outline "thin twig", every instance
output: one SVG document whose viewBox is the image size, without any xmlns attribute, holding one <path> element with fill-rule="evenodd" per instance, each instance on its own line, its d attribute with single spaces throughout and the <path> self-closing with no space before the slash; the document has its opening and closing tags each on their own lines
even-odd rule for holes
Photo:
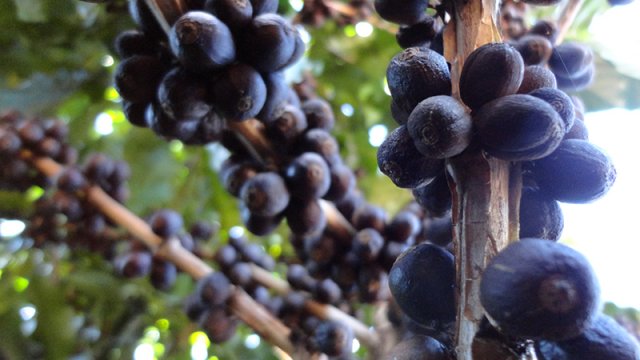
<svg viewBox="0 0 640 360">
<path fill-rule="evenodd" d="M 568 0 L 565 5 L 558 17 L 556 22 L 557 26 L 557 35 L 555 45 L 561 44 L 569 30 L 575 19 L 577 14 L 581 8 L 584 3 L 584 0 Z"/>
</svg>

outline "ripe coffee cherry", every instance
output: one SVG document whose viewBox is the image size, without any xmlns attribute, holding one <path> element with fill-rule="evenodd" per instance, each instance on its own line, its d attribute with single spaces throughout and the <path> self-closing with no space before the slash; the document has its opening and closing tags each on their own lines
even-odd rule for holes
<svg viewBox="0 0 640 360">
<path fill-rule="evenodd" d="M 334 127 L 335 121 L 334 115 L 330 105 L 325 99 L 318 98 L 306 100 L 302 105 L 302 109 L 307 119 L 309 128 L 320 128 L 329 131 Z"/>
<path fill-rule="evenodd" d="M 256 117 L 261 121 L 267 125 L 274 121 L 283 114 L 288 103 L 289 88 L 284 79 L 282 72 L 272 73 L 262 74 L 266 87 L 267 95 L 264 106 Z"/>
<path fill-rule="evenodd" d="M 554 74 L 544 66 L 536 65 L 530 65 L 525 68 L 522 82 L 519 88 L 517 93 L 522 94 L 526 94 L 534 90 L 541 88 L 556 88 L 557 86 L 556 78 Z"/>
<path fill-rule="evenodd" d="M 238 262 L 231 266 L 228 272 L 229 280 L 234 284 L 246 288 L 252 281 L 252 269 L 250 264 L 246 262 Z"/>
<path fill-rule="evenodd" d="M 127 278 L 132 278 L 146 276 L 151 271 L 152 257 L 148 251 L 138 251 L 134 252 L 131 252 L 118 256 L 114 261 L 117 272 Z"/>
<path fill-rule="evenodd" d="M 575 79 L 586 73 L 592 67 L 594 59 L 592 50 L 587 45 L 576 43 L 564 43 L 555 47 L 551 56 L 548 62 L 550 69 L 559 77 L 570 79 Z"/>
<path fill-rule="evenodd" d="M 286 167 L 284 177 L 291 195 L 298 198 L 303 199 L 319 198 L 325 195 L 329 188 L 331 179 L 328 165 L 322 157 L 316 153 L 310 152 L 306 152 L 296 158 Z"/>
<path fill-rule="evenodd" d="M 401 308 L 410 318 L 419 323 L 426 324 L 432 321 L 443 321 L 447 322 L 455 320 L 455 295 L 454 291 L 455 277 L 455 269 L 453 256 L 443 248 L 432 244 L 422 243 L 409 249 L 398 258 L 389 273 L 389 286 L 395 300 Z"/>
<path fill-rule="evenodd" d="M 211 306 L 223 305 L 231 295 L 232 289 L 231 285 L 227 277 L 220 272 L 214 272 L 200 279 L 197 284 L 197 291 L 200 295 L 201 301 L 205 304 Z"/>
<path fill-rule="evenodd" d="M 288 22 L 282 17 L 276 14 L 265 14 L 255 17 L 251 23 L 244 29 L 241 42 L 243 60 L 261 72 L 274 72 L 282 69 L 290 62 L 296 47 L 296 37 L 299 37 L 298 31 Z"/>
<path fill-rule="evenodd" d="M 529 95 L 539 98 L 550 104 L 558 113 L 562 119 L 565 125 L 565 129 L 568 131 L 573 125 L 575 118 L 575 109 L 571 98 L 567 95 L 563 91 L 551 88 L 541 88 L 530 92 Z"/>
<path fill-rule="evenodd" d="M 313 236 L 308 236 L 303 239 L 304 256 L 318 264 L 329 264 L 334 258 L 336 254 L 336 241 L 333 237 L 322 235 L 317 235 Z"/>
<path fill-rule="evenodd" d="M 425 156 L 429 158 L 443 159 L 457 155 L 466 149 L 471 140 L 472 132 L 472 121 L 464 106 L 453 97 L 442 95 L 428 98 L 419 103 L 412 112 L 407 123 L 407 129 L 417 149 Z"/>
<path fill-rule="evenodd" d="M 603 314 L 598 314 L 593 322 L 587 328 L 583 333 L 574 338 L 562 341 L 554 342 L 545 340 L 541 340 L 537 346 L 537 352 L 541 360 L 550 360 L 554 359 L 565 360 L 603 360 L 607 359 L 626 360 L 635 360 L 640 359 L 640 345 L 637 340 L 630 335 L 627 330 L 618 324 L 615 320 L 608 316 Z"/>
<path fill-rule="evenodd" d="M 325 130 L 318 128 L 307 130 L 299 141 L 298 146 L 299 151 L 304 152 L 312 152 L 317 153 L 322 156 L 329 166 L 334 166 L 341 163 L 338 144 L 333 136 Z"/>
<path fill-rule="evenodd" d="M 278 0 L 250 0 L 253 8 L 253 17 L 268 13 L 276 13 L 278 8 Z"/>
<path fill-rule="evenodd" d="M 176 266 L 172 263 L 164 260 L 155 256 L 154 256 L 152 260 L 150 279 L 151 284 L 157 289 L 162 290 L 167 290 L 171 288 L 175 282 L 177 277 L 177 270 Z"/>
<path fill-rule="evenodd" d="M 156 20 L 153 14 L 148 7 L 144 0 L 129 0 L 129 12 L 133 20 L 142 30 L 149 37 L 156 39 L 160 39 L 165 37 L 165 33 Z"/>
<path fill-rule="evenodd" d="M 448 183 L 445 172 L 442 172 L 427 184 L 412 190 L 412 193 L 417 203 L 423 208 L 427 210 L 429 215 L 438 217 L 442 216 L 451 210 L 452 201 Z"/>
<path fill-rule="evenodd" d="M 172 27 L 170 35 L 170 46 L 173 53 L 189 71 L 200 72 L 219 69 L 233 62 L 236 56 L 236 48 L 229 28 L 216 17 L 208 13 L 200 11 L 190 11 L 182 16 Z"/>
<path fill-rule="evenodd" d="M 233 316 L 228 314 L 224 306 L 216 306 L 208 309 L 199 321 L 199 324 L 212 342 L 218 344 L 223 343 L 231 339 L 235 334 L 239 321 Z"/>
<path fill-rule="evenodd" d="M 258 215 L 252 212 L 246 207 L 242 205 L 240 214 L 243 222 L 246 228 L 252 233 L 259 236 L 263 236 L 269 234 L 275 230 L 283 219 L 283 215 L 279 214 L 275 216 L 264 216 Z"/>
<path fill-rule="evenodd" d="M 396 186 L 404 188 L 414 188 L 429 182 L 443 170 L 443 160 L 433 158 L 429 158 L 420 153 L 416 147 L 414 141 L 410 135 L 406 125 L 402 125 L 391 132 L 378 149 L 377 157 L 378 165 L 382 173 L 388 176 Z"/>
<path fill-rule="evenodd" d="M 60 190 L 67 192 L 74 192 L 80 190 L 87 185 L 87 181 L 81 171 L 75 167 L 69 167 L 64 169 L 60 175 L 57 180 L 57 185 Z"/>
<path fill-rule="evenodd" d="M 460 78 L 460 96 L 464 103 L 474 110 L 495 99 L 508 95 L 516 93 L 522 81 L 524 70 L 524 63 L 522 57 L 517 50 L 510 45 L 503 43 L 489 43 L 474 50 L 465 61 Z"/>
<path fill-rule="evenodd" d="M 153 232 L 159 236 L 164 238 L 168 238 L 176 235 L 182 229 L 183 225 L 183 221 L 182 216 L 178 213 L 172 210 L 165 209 L 156 212 L 150 217 L 149 223 L 151 227 Z"/>
<path fill-rule="evenodd" d="M 569 129 L 565 135 L 564 140 L 572 139 L 585 140 L 589 140 L 588 130 L 583 120 L 576 117 L 574 121 L 573 126 Z"/>
<path fill-rule="evenodd" d="M 559 88 L 566 91 L 578 91 L 582 90 L 586 88 L 591 84 L 594 79 L 595 75 L 595 65 L 591 64 L 584 72 L 574 77 L 565 77 L 556 73 L 556 79 L 558 87 Z"/>
<path fill-rule="evenodd" d="M 479 140 L 487 152 L 493 156 L 506 160 L 531 160 L 545 157 L 557 148 L 566 131 L 563 120 L 554 108 L 546 102 L 533 96 L 517 94 L 501 97 L 483 106 L 474 116 L 474 122 Z"/>
<path fill-rule="evenodd" d="M 393 58 L 388 66 L 386 74 L 389 87 L 394 101 L 403 112 L 410 114 L 419 102 L 429 97 L 439 95 L 450 95 L 451 91 L 451 81 L 449 69 L 446 61 L 443 56 L 432 50 L 425 48 L 412 47 L 405 50 Z"/>
<path fill-rule="evenodd" d="M 530 238 L 521 240 L 512 244 L 495 256 L 483 273 L 480 288 L 480 300 L 488 315 L 501 331 L 512 336 L 539 339 L 561 340 L 577 336 L 587 328 L 596 314 L 599 304 L 598 298 L 599 290 L 596 278 L 587 260 L 579 253 L 564 245 L 547 240 Z"/>
<path fill-rule="evenodd" d="M 118 92 L 123 99 L 136 103 L 149 103 L 155 99 L 157 88 L 166 70 L 166 65 L 158 58 L 154 56 L 142 55 L 136 55 L 122 61 L 118 66 L 115 73 L 115 86 Z"/>
<path fill-rule="evenodd" d="M 318 301 L 323 303 L 334 304 L 340 300 L 342 296 L 342 292 L 339 286 L 332 280 L 327 278 L 320 281 L 318 281 L 313 289 L 313 297 Z"/>
<path fill-rule="evenodd" d="M 372 262 L 377 258 L 384 245 L 384 239 L 380 233 L 376 230 L 371 228 L 366 228 L 359 231 L 354 237 L 352 245 L 352 250 L 360 261 L 365 262 Z"/>
<path fill-rule="evenodd" d="M 419 22 L 426 14 L 426 10 L 428 6 L 428 1 L 424 0 L 404 0 L 400 1 L 388 0 L 375 0 L 374 5 L 377 12 L 385 20 L 399 24 L 410 25 Z"/>
<path fill-rule="evenodd" d="M 324 212 L 317 199 L 303 199 L 293 198 L 290 202 L 285 212 L 285 214 L 289 227 L 294 234 L 301 236 L 316 236 L 322 233 L 326 226 L 327 220 Z"/>
<path fill-rule="evenodd" d="M 217 250 L 214 256 L 215 261 L 223 270 L 227 270 L 235 263 L 239 260 L 239 255 L 237 251 L 233 246 L 229 245 L 223 245 Z"/>
<path fill-rule="evenodd" d="M 211 109 L 211 105 L 207 103 L 208 94 L 206 84 L 202 79 L 186 71 L 180 67 L 176 67 L 167 73 L 159 84 L 157 97 L 158 101 L 163 111 L 170 117 L 176 120 L 199 119 L 206 115 Z"/>
<path fill-rule="evenodd" d="M 316 280 L 311 277 L 304 266 L 300 264 L 292 264 L 287 267 L 287 273 L 286 277 L 288 282 L 295 288 L 300 290 L 311 291 L 315 288 Z"/>
<path fill-rule="evenodd" d="M 245 182 L 247 181 L 258 173 L 258 166 L 251 162 L 234 163 L 230 161 L 227 167 L 223 163 L 223 167 L 219 173 L 224 187 L 230 194 L 236 197 L 240 197 L 240 191 Z"/>
<path fill-rule="evenodd" d="M 354 212 L 352 217 L 352 221 L 353 225 L 356 229 L 361 230 L 367 228 L 373 228 L 379 232 L 383 232 L 386 224 L 387 218 L 387 212 L 381 207 L 365 203 L 357 208 Z"/>
<path fill-rule="evenodd" d="M 139 127 L 147 127 L 148 125 L 146 119 L 146 113 L 147 107 L 151 104 L 145 103 L 134 103 L 129 101 L 123 100 L 122 105 L 124 114 L 129 122 L 133 125 Z"/>
<path fill-rule="evenodd" d="M 218 78 L 217 76 L 212 85 L 212 93 L 216 108 L 222 115 L 232 120 L 239 121 L 245 120 L 256 116 L 261 110 L 266 100 L 267 92 L 266 86 L 260 74 L 253 67 L 240 63 L 228 66 Z"/>
<path fill-rule="evenodd" d="M 431 16 L 426 16 L 421 20 L 415 24 L 409 25 L 401 26 L 396 34 L 396 42 L 404 49 L 411 47 L 428 47 L 431 41 L 436 35 L 438 30 L 436 20 Z"/>
<path fill-rule="evenodd" d="M 272 142 L 284 145 L 287 145 L 291 143 L 306 130 L 308 126 L 307 119 L 299 107 L 287 104 L 284 108 L 284 110 L 281 115 L 277 117 L 274 121 L 267 124 L 266 131 Z M 278 147 L 278 148 L 286 151 L 287 146 Z"/>
<path fill-rule="evenodd" d="M 204 5 L 204 10 L 214 15 L 228 26 L 232 31 L 237 31 L 248 24 L 252 20 L 253 10 L 250 0 L 207 0 Z"/>
<path fill-rule="evenodd" d="M 417 235 L 420 229 L 420 220 L 416 214 L 406 210 L 402 210 L 395 215 L 390 223 L 386 226 L 385 231 L 386 237 L 389 241 L 400 242 L 406 242 L 416 235 Z"/>
<path fill-rule="evenodd" d="M 156 42 L 145 34 L 137 30 L 127 30 L 120 33 L 115 39 L 114 44 L 116 52 L 122 60 L 136 55 L 147 55 L 154 56 L 158 50 Z"/>
<path fill-rule="evenodd" d="M 423 234 L 427 241 L 442 247 L 445 247 L 451 243 L 453 238 L 452 231 L 453 228 L 451 214 L 447 214 L 440 217 L 431 217 L 423 222 Z"/>
<path fill-rule="evenodd" d="M 386 356 L 385 359 L 402 360 L 448 360 L 449 356 L 446 347 L 441 343 L 433 338 L 422 335 L 414 335 L 395 345 Z"/>
<path fill-rule="evenodd" d="M 253 213 L 260 216 L 268 217 L 272 217 L 283 211 L 287 206 L 289 202 L 290 196 L 284 181 L 281 176 L 273 172 L 267 172 L 258 174 L 245 182 L 240 192 L 240 197 L 248 209 Z"/>
<path fill-rule="evenodd" d="M 355 188 L 356 181 L 355 176 L 351 168 L 343 164 L 335 164 L 330 168 L 331 184 L 328 191 L 322 198 L 332 201 L 337 201 L 342 199 Z"/>
<path fill-rule="evenodd" d="M 546 36 L 530 34 L 524 36 L 517 40 L 514 46 L 520 53 L 523 59 L 525 65 L 538 65 L 545 64 L 551 56 L 553 49 L 553 45 Z"/>
<path fill-rule="evenodd" d="M 323 353 L 330 356 L 338 356 L 346 353 L 351 350 L 353 339 L 353 333 L 350 327 L 344 324 L 336 322 L 325 321 L 319 324 L 315 329 L 312 340 L 316 348 Z"/>
<path fill-rule="evenodd" d="M 397 102 L 393 99 L 391 101 L 390 108 L 391 114 L 394 120 L 400 125 L 405 125 L 408 120 L 410 113 L 410 111 L 406 111 L 400 107 Z"/>
<path fill-rule="evenodd" d="M 573 203 L 586 203 L 597 199 L 604 195 L 612 186 L 616 178 L 616 171 L 609 157 L 593 144 L 583 140 L 571 140 L 563 140 L 559 147 L 548 157 L 532 162 L 528 166 L 540 189 L 558 201 Z"/>
<path fill-rule="evenodd" d="M 543 20 L 539 20 L 529 29 L 528 33 L 533 34 L 540 35 L 545 37 L 553 44 L 555 43 L 557 35 L 557 29 L 554 23 L 547 21 Z"/>
<path fill-rule="evenodd" d="M 537 238 L 555 241 L 559 240 L 564 226 L 564 220 L 562 212 L 558 204 L 554 199 L 543 193 L 535 189 L 528 187 L 524 187 L 522 191 L 519 216 L 520 220 L 520 238 Z"/>
</svg>

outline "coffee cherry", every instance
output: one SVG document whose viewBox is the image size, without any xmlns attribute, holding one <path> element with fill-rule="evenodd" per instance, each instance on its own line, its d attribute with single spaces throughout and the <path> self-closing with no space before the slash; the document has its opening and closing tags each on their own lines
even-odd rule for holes
<svg viewBox="0 0 640 360">
<path fill-rule="evenodd" d="M 583 73 L 574 77 L 565 77 L 561 75 L 556 73 L 556 79 L 558 87 L 559 88 L 566 91 L 578 91 L 582 90 L 586 88 L 593 82 L 595 75 L 595 65 L 591 64 Z"/>
<path fill-rule="evenodd" d="M 381 172 L 388 176 L 396 186 L 404 188 L 414 188 L 429 182 L 438 174 L 442 171 L 443 165 L 443 160 L 425 157 L 416 147 L 413 139 L 409 133 L 406 125 L 402 125 L 391 132 L 378 149 L 377 157 L 378 163 Z"/>
<path fill-rule="evenodd" d="M 558 77 L 574 79 L 586 73 L 593 66 L 593 53 L 590 48 L 583 44 L 568 42 L 570 43 L 564 43 L 555 47 L 551 56 L 548 62 L 550 68 Z"/>
<path fill-rule="evenodd" d="M 352 250 L 360 261 L 365 263 L 368 262 L 373 262 L 378 256 L 384 245 L 384 239 L 380 233 L 376 230 L 371 228 L 366 228 L 359 231 L 356 234 L 353 240 L 352 246 Z"/>
<path fill-rule="evenodd" d="M 299 141 L 298 146 L 299 151 L 304 152 L 315 152 L 322 156 L 329 166 L 334 166 L 341 163 L 338 144 L 331 134 L 325 130 L 317 128 L 306 131 Z"/>
<path fill-rule="evenodd" d="M 609 157 L 594 145 L 586 141 L 570 139 L 562 141 L 559 147 L 548 157 L 526 164 L 529 170 L 542 191 L 559 201 L 573 203 L 586 203 L 597 199 L 606 194 L 616 180 L 616 171 Z"/>
<path fill-rule="evenodd" d="M 204 5 L 204 10 L 214 15 L 223 22 L 233 31 L 238 31 L 247 25 L 248 25 L 252 18 L 253 12 L 253 8 L 251 2 L 248 0 L 207 0 Z"/>
<path fill-rule="evenodd" d="M 375 0 L 374 4 L 376 12 L 385 20 L 399 24 L 409 25 L 417 23 L 425 16 L 428 5 L 428 1 L 424 0 L 404 0 L 400 1 L 386 0 Z"/>
<path fill-rule="evenodd" d="M 132 278 L 146 276 L 151 271 L 152 257 L 148 251 L 138 251 L 134 252 L 126 253 L 117 257 L 114 261 L 117 272 L 127 278 Z"/>
<path fill-rule="evenodd" d="M 597 312 L 599 304 L 598 300 L 599 288 L 592 270 L 587 260 L 579 253 L 564 245 L 547 240 L 530 238 L 521 240 L 512 244 L 495 256 L 483 273 L 480 288 L 480 300 L 488 315 L 502 332 L 516 337 L 537 338 L 560 340 L 577 336 L 587 328 Z"/>
<path fill-rule="evenodd" d="M 241 287 L 246 288 L 252 281 L 252 273 L 251 264 L 244 262 L 238 262 L 231 266 L 228 272 L 229 279 L 232 283 Z"/>
<path fill-rule="evenodd" d="M 261 236 L 267 235 L 273 232 L 278 226 L 284 217 L 280 214 L 273 216 L 264 216 L 253 213 L 248 208 L 243 206 L 240 212 L 241 218 L 246 228 L 252 233 L 256 235 Z"/>
<path fill-rule="evenodd" d="M 164 76 L 158 88 L 157 98 L 160 106 L 165 113 L 170 117 L 176 120 L 199 119 L 206 115 L 211 109 L 211 105 L 207 103 L 208 93 L 206 84 L 201 77 L 197 77 L 180 67 L 175 67 Z"/>
<path fill-rule="evenodd" d="M 284 146 L 278 148 L 286 151 L 287 147 L 286 145 L 290 144 L 307 129 L 308 125 L 306 116 L 297 106 L 286 104 L 283 111 L 274 121 L 267 123 L 266 132 L 270 139 L 275 143 L 281 144 Z"/>
<path fill-rule="evenodd" d="M 635 360 L 640 359 L 640 345 L 637 340 L 630 335 L 627 330 L 618 324 L 615 320 L 608 316 L 603 314 L 598 314 L 593 322 L 577 337 L 566 340 L 555 342 L 545 340 L 541 340 L 537 346 L 537 352 L 540 359 L 545 360 L 559 359 L 566 360 L 603 360 L 607 359 L 626 360 Z"/>
<path fill-rule="evenodd" d="M 287 272 L 286 276 L 287 280 L 291 285 L 297 289 L 307 291 L 311 291 L 315 288 L 316 280 L 310 277 L 306 269 L 303 265 L 297 264 L 292 264 L 287 267 Z"/>
<path fill-rule="evenodd" d="M 335 121 L 334 115 L 330 105 L 327 101 L 320 98 L 315 98 L 305 101 L 302 105 L 302 109 L 307 119 L 309 128 L 320 128 L 329 131 L 334 127 Z"/>
<path fill-rule="evenodd" d="M 539 20 L 529 29 L 528 33 L 533 34 L 540 35 L 545 37 L 553 44 L 555 43 L 558 31 L 555 24 L 549 21 Z"/>
<path fill-rule="evenodd" d="M 401 26 L 396 34 L 396 42 L 404 49 L 412 47 L 428 47 L 431 41 L 437 35 L 437 24 L 433 16 L 425 16 L 423 19 L 416 23 L 411 25 L 405 25 Z"/>
<path fill-rule="evenodd" d="M 353 341 L 353 334 L 351 328 L 343 323 L 326 321 L 319 324 L 315 329 L 312 340 L 317 349 L 321 352 L 331 356 L 338 356 L 351 350 L 351 346 Z"/>
<path fill-rule="evenodd" d="M 149 223 L 153 232 L 159 236 L 163 238 L 169 238 L 176 235 L 182 229 L 183 225 L 183 221 L 182 216 L 178 213 L 172 210 L 166 209 L 155 212 L 150 218 Z"/>
<path fill-rule="evenodd" d="M 332 201 L 338 201 L 342 199 L 355 188 L 356 180 L 355 176 L 351 168 L 343 164 L 335 164 L 330 168 L 331 184 L 329 189 L 323 198 Z"/>
<path fill-rule="evenodd" d="M 279 15 L 275 14 L 265 14 L 255 17 L 249 25 L 244 29 L 241 42 L 243 60 L 261 72 L 274 72 L 282 69 L 291 62 L 296 46 L 296 37 L 300 36 L 297 30 L 292 25 Z"/>
<path fill-rule="evenodd" d="M 557 86 L 556 78 L 554 74 L 544 66 L 536 65 L 530 65 L 525 68 L 522 82 L 517 92 L 517 93 L 522 94 L 526 94 L 537 89 L 542 88 L 556 88 Z"/>
<path fill-rule="evenodd" d="M 425 325 L 431 321 L 453 321 L 455 317 L 455 295 L 454 291 L 455 277 L 455 269 L 453 256 L 448 252 L 440 247 L 426 243 L 422 243 L 409 249 L 398 258 L 389 273 L 389 286 L 395 300 L 405 313 L 414 320 Z"/>
<path fill-rule="evenodd" d="M 157 289 L 162 290 L 167 290 L 171 288 L 175 282 L 177 277 L 177 270 L 176 266 L 172 263 L 159 258 L 154 256 L 152 260 L 151 270 L 150 275 L 150 281 L 153 286 Z"/>
<path fill-rule="evenodd" d="M 410 114 L 407 124 L 407 129 L 417 149 L 426 157 L 431 158 L 442 159 L 455 156 L 464 151 L 471 141 L 472 129 L 472 121 L 464 106 L 453 97 L 441 95 L 428 98 L 419 103 Z"/>
<path fill-rule="evenodd" d="M 273 122 L 283 114 L 288 103 L 289 88 L 284 79 L 282 72 L 277 72 L 275 73 L 262 74 L 266 87 L 267 96 L 264 105 L 260 112 L 256 117 L 265 124 L 269 124 Z"/>
<path fill-rule="evenodd" d="M 173 53 L 187 70 L 201 72 L 219 69 L 233 62 L 236 56 L 236 48 L 229 28 L 216 17 L 208 13 L 200 11 L 190 11 L 179 18 L 171 29 L 170 38 L 170 46 Z"/>
<path fill-rule="evenodd" d="M 521 56 L 516 49 L 506 43 L 489 43 L 474 50 L 465 61 L 460 77 L 460 96 L 464 103 L 474 110 L 491 101 L 507 95 L 516 93 L 522 81 L 524 70 L 524 63 Z"/>
<path fill-rule="evenodd" d="M 264 172 L 256 175 L 245 182 L 240 191 L 240 197 L 249 210 L 253 213 L 260 216 L 271 217 L 276 215 L 285 210 L 289 202 L 290 196 L 289 192 L 282 177 L 276 173 L 272 172 Z"/>
<path fill-rule="evenodd" d="M 116 52 L 122 60 L 136 55 L 145 55 L 154 56 L 157 52 L 157 43 L 142 32 L 135 30 L 127 30 L 120 33 L 115 39 L 114 44 Z"/>
<path fill-rule="evenodd" d="M 225 275 L 220 272 L 214 272 L 200 279 L 197 284 L 197 291 L 200 295 L 201 300 L 205 305 L 214 306 L 223 305 L 231 295 L 232 289 L 230 282 Z"/>
<path fill-rule="evenodd" d="M 442 216 L 451 210 L 452 200 L 446 175 L 443 171 L 432 180 L 432 181 L 427 184 L 412 190 L 412 193 L 417 203 L 423 208 L 428 211 L 428 215 L 437 217 Z"/>
<path fill-rule="evenodd" d="M 216 306 L 209 309 L 198 322 L 212 343 L 218 344 L 223 343 L 231 339 L 235 335 L 239 321 L 235 317 L 228 314 L 226 308 L 223 306 Z"/>
<path fill-rule="evenodd" d="M 401 243 L 409 240 L 416 235 L 417 235 L 420 229 L 420 220 L 415 214 L 409 211 L 404 210 L 399 212 L 395 215 L 390 223 L 386 226 L 385 231 L 386 238 L 387 240 Z"/>
<path fill-rule="evenodd" d="M 322 233 L 326 226 L 327 222 L 326 216 L 317 199 L 298 199 L 294 198 L 290 202 L 285 212 L 287 223 L 292 233 L 301 236 L 316 236 Z"/>
<path fill-rule="evenodd" d="M 570 97 L 563 92 L 563 91 L 551 88 L 541 88 L 530 92 L 529 95 L 539 98 L 550 104 L 558 113 L 562 119 L 565 125 L 565 129 L 569 130 L 573 125 L 575 117 L 575 111 L 573 103 Z"/>
<path fill-rule="evenodd" d="M 116 69 L 115 76 L 115 86 L 118 92 L 123 99 L 136 103 L 148 103 L 154 100 L 156 95 L 156 90 L 166 70 L 166 65 L 156 57 L 145 55 L 136 55 L 122 61 Z"/>
<path fill-rule="evenodd" d="M 318 154 L 311 152 L 306 152 L 294 159 L 285 169 L 284 177 L 291 195 L 298 198 L 303 199 L 319 198 L 325 195 L 329 188 L 331 179 L 328 166 L 324 159 Z"/>
<path fill-rule="evenodd" d="M 553 49 L 553 45 L 547 37 L 541 35 L 529 34 L 519 38 L 513 46 L 518 50 L 522 57 L 525 65 L 541 65 L 546 63 L 551 56 Z"/>
<path fill-rule="evenodd" d="M 212 85 L 212 92 L 217 111 L 231 120 L 240 121 L 254 117 L 260 112 L 266 100 L 267 92 L 266 86 L 260 74 L 253 67 L 240 63 L 227 67 L 215 80 Z"/>
<path fill-rule="evenodd" d="M 308 259 L 320 264 L 329 264 L 335 257 L 337 249 L 337 245 L 335 239 L 329 236 L 323 235 L 318 235 L 314 236 L 308 236 L 304 238 L 303 243 L 305 255 Z"/>
<path fill-rule="evenodd" d="M 367 228 L 371 228 L 376 230 L 379 232 L 383 232 L 386 225 L 387 219 L 387 212 L 381 207 L 370 204 L 364 204 L 357 208 L 354 212 L 352 218 L 352 224 L 357 230 L 361 230 Z"/>
<path fill-rule="evenodd" d="M 564 226 L 564 220 L 562 212 L 557 202 L 546 194 L 529 187 L 522 188 L 522 195 L 520 201 L 520 210 L 519 214 L 520 224 L 520 238 L 537 238 L 555 241 L 559 240 Z"/>
<path fill-rule="evenodd" d="M 340 300 L 342 296 L 342 292 L 340 288 L 333 280 L 329 279 L 324 279 L 317 282 L 313 290 L 313 295 L 314 299 L 322 303 L 335 304 Z"/>
<path fill-rule="evenodd" d="M 123 100 L 122 105 L 124 114 L 129 122 L 133 125 L 139 127 L 147 127 L 148 125 L 146 118 L 146 113 L 147 107 L 151 104 L 145 103 L 134 103 L 129 101 Z"/>
<path fill-rule="evenodd" d="M 225 271 L 229 269 L 235 263 L 239 260 L 239 255 L 237 251 L 233 246 L 229 245 L 223 245 L 217 250 L 214 256 L 215 262 Z"/>
<path fill-rule="evenodd" d="M 276 13 L 278 9 L 278 0 L 250 0 L 253 8 L 253 17 L 268 13 Z"/>
<path fill-rule="evenodd" d="M 453 228 L 451 214 L 447 214 L 440 217 L 433 217 L 423 222 L 423 234 L 427 241 L 442 247 L 448 246 L 452 241 L 453 237 L 452 230 Z"/>
<path fill-rule="evenodd" d="M 583 120 L 576 117 L 574 121 L 573 125 L 567 132 L 563 140 L 573 139 L 582 140 L 589 140 L 588 130 Z"/>
<path fill-rule="evenodd" d="M 518 94 L 501 97 L 485 105 L 475 114 L 474 121 L 478 138 L 487 152 L 496 157 L 506 160 L 531 160 L 545 157 L 557 148 L 566 131 L 564 123 L 557 111 L 550 105 L 544 101 L 529 95 L 522 95 Z"/>
<path fill-rule="evenodd" d="M 413 47 L 405 50 L 393 58 L 389 64 L 386 73 L 388 84 L 390 90 L 394 101 L 402 111 L 409 114 L 419 102 L 429 97 L 439 95 L 450 95 L 451 91 L 451 79 L 448 65 L 444 57 L 436 52 L 426 48 Z"/>
</svg>

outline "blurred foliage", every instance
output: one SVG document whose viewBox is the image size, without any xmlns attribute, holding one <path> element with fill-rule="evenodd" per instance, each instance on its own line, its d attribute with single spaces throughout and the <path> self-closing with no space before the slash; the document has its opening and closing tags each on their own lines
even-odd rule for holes
<svg viewBox="0 0 640 360">
<path fill-rule="evenodd" d="M 111 78 L 115 66 L 112 42 L 119 31 L 134 27 L 127 14 L 126 0 L 115 0 L 104 6 L 72 0 L 5 0 L 0 3 L 0 65 L 0 109 L 15 108 L 27 113 L 59 117 L 69 124 L 71 141 L 83 157 L 92 152 L 104 152 L 115 158 L 127 160 L 134 172 L 130 181 L 131 197 L 126 205 L 134 212 L 143 216 L 160 207 L 171 207 L 184 215 L 187 225 L 201 218 L 217 223 L 221 231 L 210 243 L 212 249 L 222 243 L 229 228 L 240 223 L 235 200 L 223 190 L 214 169 L 225 156 L 225 150 L 217 146 L 191 148 L 176 142 L 167 143 L 146 130 L 131 127 L 124 118 Z M 0 241 L 0 359 L 130 359 L 139 343 L 151 344 L 157 358 L 188 359 L 197 326 L 189 322 L 181 311 L 181 300 L 193 289 L 193 280 L 182 274 L 173 290 L 164 293 L 157 291 L 144 279 L 124 280 L 114 276 L 110 263 L 89 253 L 71 253 L 64 247 L 34 249 L 30 240 L 19 237 Z M 300 79 L 308 71 L 317 79 L 319 94 L 332 102 L 338 122 L 335 131 L 346 162 L 359 173 L 359 186 L 370 201 L 394 212 L 410 198 L 408 192 L 396 188 L 377 171 L 375 149 L 369 142 L 368 129 L 377 124 L 386 125 L 390 132 L 395 126 L 389 111 L 390 98 L 384 91 L 384 76 L 387 63 L 400 49 L 395 43 L 392 26 L 377 27 L 370 37 L 357 36 L 353 25 L 341 26 L 329 21 L 320 28 L 306 28 L 312 38 L 305 60 L 291 71 L 291 78 Z M 629 101 L 611 100 L 611 92 L 601 91 L 599 84 L 584 94 L 590 108 L 606 108 L 615 105 L 638 106 L 638 81 L 618 74 L 612 66 L 600 60 L 607 82 L 624 82 L 634 89 Z M 244 339 L 252 331 L 244 327 L 225 346 L 211 345 L 208 354 L 223 359 L 272 359 L 276 356 L 268 344 L 262 343 L 256 351 L 244 347 Z M 34 197 L 27 194 L 0 192 L 0 218 L 19 218 L 28 213 Z M 286 244 L 284 229 L 278 233 L 261 240 L 267 249 L 287 256 L 291 251 Z M 113 120 L 114 133 L 102 137 L 94 129 L 94 119 L 103 112 Z M 580 18 L 575 37 L 583 37 L 588 18 Z M 350 117 L 340 111 L 342 104 L 350 104 L 355 111 Z M 286 1 L 281 1 L 281 12 L 294 13 Z M 594 6 L 589 12 L 603 8 Z"/>
</svg>

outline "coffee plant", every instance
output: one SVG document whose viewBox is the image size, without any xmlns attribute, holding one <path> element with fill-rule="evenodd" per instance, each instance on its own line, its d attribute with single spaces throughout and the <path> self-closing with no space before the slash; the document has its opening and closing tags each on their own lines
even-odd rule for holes
<svg viewBox="0 0 640 360">
<path fill-rule="evenodd" d="M 576 34 L 600 10 L 632 1 L 612 1 L 595 6 L 579 0 L 534 1 L 390 0 L 361 1 L 191 0 L 50 1 L 32 0 L 2 3 L 0 20 L 10 31 L 2 36 L 5 90 L 0 91 L 0 226 L 26 227 L 2 238 L 0 332 L 0 358 L 356 359 L 452 359 L 640 360 L 639 342 L 617 321 L 603 312 L 597 275 L 582 254 L 559 242 L 565 222 L 559 203 L 585 204 L 605 196 L 617 179 L 616 167 L 605 151 L 589 141 L 581 95 L 594 81 L 599 58 Z M 375 140 L 376 121 L 394 129 L 382 140 Z"/>
</svg>

